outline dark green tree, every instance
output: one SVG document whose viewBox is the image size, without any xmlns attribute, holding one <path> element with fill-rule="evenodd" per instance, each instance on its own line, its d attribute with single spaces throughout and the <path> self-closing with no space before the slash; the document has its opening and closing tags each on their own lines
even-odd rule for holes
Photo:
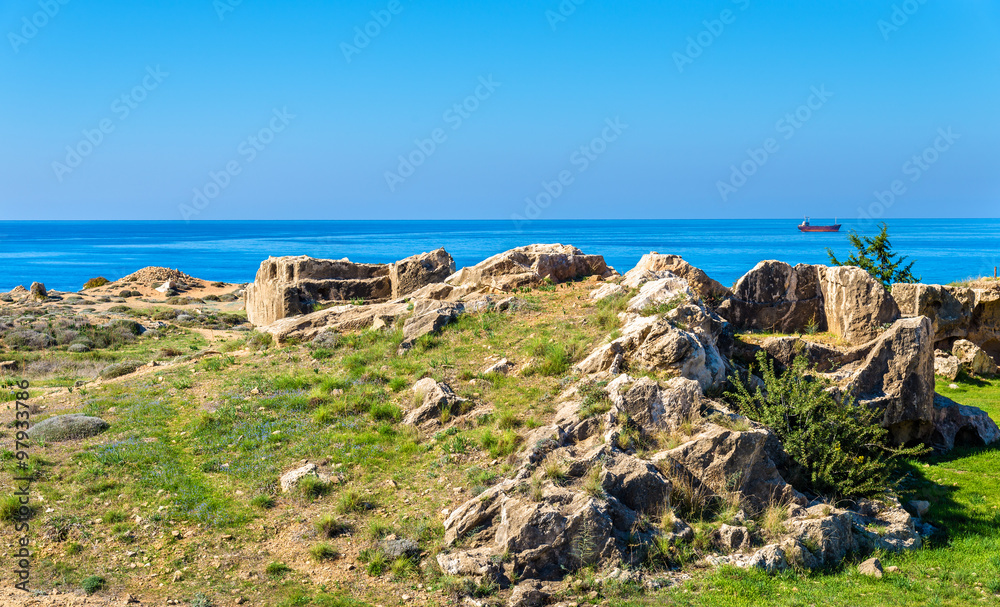
<svg viewBox="0 0 1000 607">
<path fill-rule="evenodd" d="M 888 289 L 894 283 L 915 283 L 920 282 L 920 278 L 912 274 L 913 261 L 903 267 L 906 257 L 893 252 L 888 234 L 888 226 L 881 222 L 879 234 L 873 237 L 862 236 L 853 229 L 849 236 L 850 243 L 857 251 L 843 261 L 837 259 L 832 249 L 826 248 L 831 264 L 837 266 L 855 266 L 865 270 Z"/>
</svg>

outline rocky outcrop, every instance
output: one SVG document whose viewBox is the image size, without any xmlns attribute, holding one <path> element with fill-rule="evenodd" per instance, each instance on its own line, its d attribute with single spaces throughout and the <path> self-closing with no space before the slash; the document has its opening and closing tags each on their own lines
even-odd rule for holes
<svg viewBox="0 0 1000 607">
<path fill-rule="evenodd" d="M 324 305 L 362 300 L 367 303 L 376 303 L 403 296 L 429 284 L 443 280 L 454 268 L 454 261 L 442 248 L 432 252 L 410 257 L 391 265 L 354 263 L 347 260 L 323 260 L 305 256 L 291 257 L 272 257 L 262 262 L 254 282 L 247 287 L 245 294 L 245 305 L 249 321 L 256 326 L 269 326 L 280 319 L 312 312 L 316 305 Z"/>
<path fill-rule="evenodd" d="M 801 264 L 794 266 L 778 261 L 762 261 L 737 281 L 730 298 L 726 299 L 718 309 L 720 315 L 741 328 L 785 333 L 828 330 L 850 343 L 860 344 L 875 338 L 887 324 L 899 318 L 899 311 L 892 297 L 881 284 L 859 267 L 831 267 Z"/>
<path fill-rule="evenodd" d="M 390 327 L 397 319 L 410 313 L 408 303 L 384 303 L 382 304 L 358 305 L 348 304 L 329 308 L 307 314 L 282 318 L 259 330 L 270 333 L 280 344 L 292 338 L 306 342 L 327 331 L 353 331 L 371 328 L 377 322 Z"/>
<path fill-rule="evenodd" d="M 571 387 L 558 398 L 554 425 L 538 429 L 525 439 L 528 446 L 514 475 L 457 508 L 445 521 L 445 545 L 454 546 L 461 540 L 462 550 L 440 554 L 438 560 L 445 572 L 506 579 L 556 579 L 583 565 L 612 563 L 641 564 L 656 534 L 666 543 L 690 541 L 695 534 L 683 520 L 671 518 L 672 524 L 655 527 L 641 522 L 665 516 L 679 493 L 694 491 L 708 498 L 716 493 L 732 496 L 735 491 L 750 512 L 776 498 L 804 502 L 804 498 L 780 478 L 770 454 L 781 448 L 766 429 L 735 431 L 701 421 L 708 405 L 695 381 L 676 378 L 664 385 L 650 379 L 622 375 L 603 388 L 608 407 L 597 413 L 583 404 L 593 398 L 593 388 Z M 677 428 L 683 423 L 704 426 L 682 445 L 646 459 L 639 457 L 637 441 L 649 441 L 654 434 Z M 434 380 L 422 380 L 422 389 L 435 390 Z M 508 558 L 503 570 L 498 554 Z M 739 544 L 749 542 L 748 534 Z"/>
<path fill-rule="evenodd" d="M 1000 440 L 1000 429 L 984 410 L 974 407 L 961 405 L 943 396 L 934 394 L 934 430 L 929 442 L 940 450 L 949 450 L 957 446 L 980 446 L 992 444 Z"/>
<path fill-rule="evenodd" d="M 996 375 L 998 370 L 996 362 L 981 348 L 969 340 L 959 339 L 954 342 L 952 349 L 952 353 L 959 363 L 969 374 L 974 376 L 985 375 Z"/>
<path fill-rule="evenodd" d="M 677 276 L 685 280 L 693 291 L 703 300 L 710 301 L 720 300 L 730 294 L 729 289 L 711 278 L 703 271 L 689 264 L 677 255 L 667 255 L 650 252 L 642 257 L 636 266 L 624 275 L 621 284 L 629 288 L 637 288 L 646 282 L 658 280 L 667 277 L 667 274 Z"/>
<path fill-rule="evenodd" d="M 875 338 L 881 333 L 885 325 L 894 321 L 901 316 L 896 303 L 888 291 L 862 268 L 848 266 L 832 267 L 816 266 L 819 274 L 824 316 L 828 330 L 850 343 L 863 343 Z"/>
<path fill-rule="evenodd" d="M 414 303 L 413 314 L 406 320 L 403 326 L 403 339 L 398 352 L 403 353 L 411 348 L 417 339 L 425 335 L 438 332 L 445 326 L 455 320 L 464 310 L 463 304 L 430 300 L 419 300 Z"/>
<path fill-rule="evenodd" d="M 626 369 L 660 370 L 697 381 L 703 389 L 719 385 L 725 380 L 726 364 L 717 347 L 717 341 L 725 326 L 724 321 L 696 298 L 684 280 L 673 276 L 644 284 L 639 294 L 629 302 L 620 336 L 610 342 L 597 347 L 589 356 L 575 366 L 576 371 L 583 374 L 592 374 L 607 371 L 616 375 Z M 647 316 L 641 315 L 651 310 L 659 313 Z"/>
<path fill-rule="evenodd" d="M 464 292 L 479 290 L 494 292 L 510 291 L 519 287 L 536 286 L 547 280 L 557 283 L 589 276 L 608 278 L 615 275 L 614 269 L 607 266 L 602 255 L 586 255 L 576 247 L 558 244 L 536 244 L 515 248 L 493 256 L 471 267 L 463 268 L 446 279 L 447 284 Z"/>
<path fill-rule="evenodd" d="M 48 298 L 48 294 L 46 288 L 44 284 L 39 282 L 33 282 L 30 286 L 30 298 L 37 301 L 44 301 Z"/>
<path fill-rule="evenodd" d="M 979 286 L 969 287 L 914 284 L 894 284 L 891 293 L 905 316 L 928 316 L 932 321 L 936 346 L 943 350 L 951 350 L 952 342 L 957 339 L 966 339 L 983 349 L 996 361 L 1000 361 L 1000 284 L 983 284 Z"/>
<path fill-rule="evenodd" d="M 925 317 L 900 319 L 876 339 L 844 354 L 845 360 L 856 360 L 829 374 L 832 379 L 862 403 L 883 410 L 882 425 L 889 429 L 894 442 L 905 443 L 928 438 L 933 428 L 934 360 L 931 321 Z"/>
<path fill-rule="evenodd" d="M 429 253 L 424 253 L 406 258 L 389 265 L 389 276 L 391 287 L 391 298 L 396 299 L 403 297 L 427 285 L 441 283 L 455 271 L 455 263 L 451 256 L 442 247 Z"/>
<path fill-rule="evenodd" d="M 896 503 L 876 504 L 863 500 L 856 510 L 846 510 L 821 503 L 816 503 L 807 508 L 792 508 L 792 516 L 783 523 L 784 533 L 779 539 L 749 554 L 743 553 L 707 557 L 710 563 L 716 565 L 727 564 L 743 568 L 758 568 L 772 573 L 794 567 L 812 569 L 834 566 L 850 554 L 866 554 L 876 550 L 894 552 L 918 549 L 922 544 L 922 539 L 911 516 Z"/>
<path fill-rule="evenodd" d="M 655 454 L 652 459 L 660 463 L 674 482 L 688 485 L 695 489 L 703 485 L 708 488 L 710 494 L 725 495 L 736 493 L 748 509 L 758 513 L 772 503 L 806 503 L 806 498 L 783 479 L 769 454 L 768 443 L 774 440 L 770 432 L 763 428 L 739 431 L 708 423 L 702 432 L 685 444 L 668 451 Z"/>
<path fill-rule="evenodd" d="M 800 331 L 811 324 L 821 331 L 826 329 L 821 291 L 816 266 L 801 264 L 793 267 L 783 262 L 770 260 L 761 262 L 736 282 L 732 291 L 732 296 L 724 301 L 717 310 L 719 314 L 737 327 L 785 333 Z"/>
<path fill-rule="evenodd" d="M 447 384 L 437 382 L 431 378 L 425 378 L 415 383 L 412 389 L 416 400 L 421 404 L 406 414 L 403 420 L 403 424 L 424 428 L 438 425 L 444 420 L 459 416 L 467 412 L 472 405 L 467 399 L 457 396 Z"/>
</svg>

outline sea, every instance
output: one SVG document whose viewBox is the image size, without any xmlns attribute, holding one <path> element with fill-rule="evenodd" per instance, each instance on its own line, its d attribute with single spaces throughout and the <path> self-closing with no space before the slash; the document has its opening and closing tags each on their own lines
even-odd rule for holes
<svg viewBox="0 0 1000 607">
<path fill-rule="evenodd" d="M 677 254 L 728 286 L 762 260 L 773 259 L 794 263 L 828 264 L 827 247 L 842 259 L 852 251 L 847 237 L 853 229 L 864 235 L 877 234 L 877 224 L 845 222 L 839 233 L 800 233 L 797 220 L 565 220 L 533 221 L 520 224 L 505 220 L 335 221 L 0 221 L 0 291 L 37 281 L 59 291 L 78 291 L 87 280 L 101 275 L 112 281 L 147 266 L 167 266 L 202 279 L 239 283 L 252 282 L 260 262 L 270 256 L 298 255 L 372 263 L 386 263 L 443 246 L 453 257 L 458 267 L 469 266 L 510 248 L 533 243 L 573 244 L 587 254 L 600 254 L 622 274 L 635 265 L 644 253 Z M 913 271 L 925 283 L 941 284 L 993 274 L 1000 263 L 1000 219 L 894 219 L 888 222 L 892 248 L 914 262 Z M 832 222 L 813 218 L 814 225 Z"/>
</svg>

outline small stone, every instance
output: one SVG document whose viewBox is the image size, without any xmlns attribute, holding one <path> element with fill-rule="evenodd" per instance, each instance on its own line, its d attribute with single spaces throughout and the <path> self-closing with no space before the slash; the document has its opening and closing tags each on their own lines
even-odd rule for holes
<svg viewBox="0 0 1000 607">
<path fill-rule="evenodd" d="M 858 566 L 858 571 L 863 575 L 879 578 L 883 577 L 883 568 L 879 559 L 874 557 L 865 561 Z"/>
<path fill-rule="evenodd" d="M 910 508 L 916 515 L 916 516 L 921 518 L 925 516 L 929 510 L 930 506 L 930 502 L 923 500 L 911 500 L 908 504 Z"/>
<path fill-rule="evenodd" d="M 885 569 L 886 574 L 887 573 L 896 573 L 900 570 L 898 566 L 890 566 Z"/>
</svg>

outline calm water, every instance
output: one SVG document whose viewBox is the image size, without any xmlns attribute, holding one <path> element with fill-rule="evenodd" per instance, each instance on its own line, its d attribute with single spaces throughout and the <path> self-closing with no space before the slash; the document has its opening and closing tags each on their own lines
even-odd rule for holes
<svg viewBox="0 0 1000 607">
<path fill-rule="evenodd" d="M 827 263 L 826 246 L 844 258 L 848 252 L 847 233 L 852 227 L 869 234 L 876 230 L 873 226 L 846 223 L 839 234 L 802 234 L 796 230 L 797 219 L 785 220 L 754 220 L 534 221 L 519 232 L 510 221 L 364 221 L 82 222 L 0 222 L 0 291 L 40 280 L 50 289 L 77 291 L 87 279 L 100 275 L 113 280 L 149 265 L 172 267 L 201 278 L 231 282 L 251 282 L 262 259 L 271 256 L 303 254 L 323 258 L 349 258 L 353 261 L 384 263 L 443 246 L 451 253 L 459 267 L 472 265 L 493 254 L 529 243 L 559 243 L 575 245 L 587 253 L 601 254 L 620 272 L 628 271 L 646 251 L 678 254 L 728 286 L 762 259 L 776 259 L 792 263 Z M 992 273 L 1000 263 L 1000 219 L 954 220 L 910 220 L 891 220 L 890 231 L 894 248 L 917 262 L 914 271 L 927 283 L 942 283 Z"/>
</svg>

